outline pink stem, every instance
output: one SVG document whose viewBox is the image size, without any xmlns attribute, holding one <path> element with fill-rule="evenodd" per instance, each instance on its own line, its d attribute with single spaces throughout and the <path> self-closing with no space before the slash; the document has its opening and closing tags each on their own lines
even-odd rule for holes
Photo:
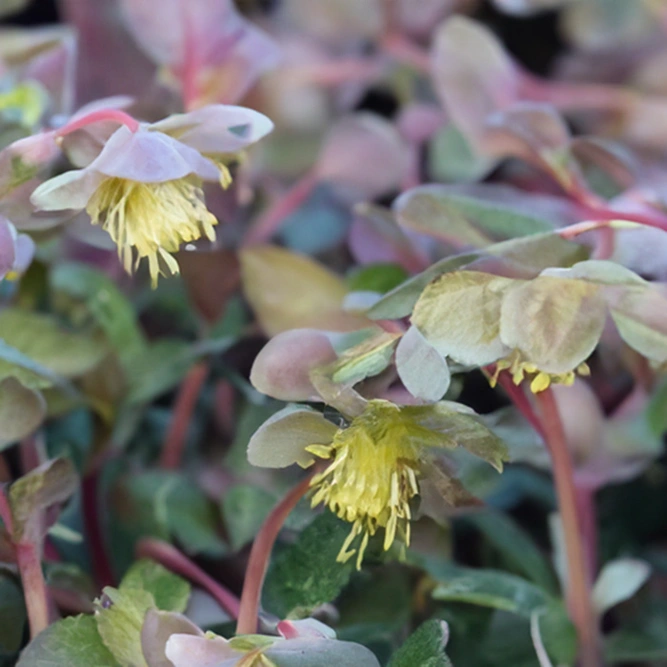
<svg viewBox="0 0 667 667">
<path fill-rule="evenodd" d="M 184 35 L 183 46 L 183 63 L 180 74 L 184 109 L 189 112 L 193 107 L 199 96 L 199 91 L 197 83 L 197 79 L 199 71 L 199 59 L 197 56 L 197 45 L 194 37 L 191 16 L 188 10 L 188 3 L 181 3 Z"/>
<path fill-rule="evenodd" d="M 567 565 L 567 586 L 566 595 L 571 616 L 578 633 L 581 663 L 582 667 L 599 667 L 600 661 L 599 648 L 599 636 L 597 620 L 592 604 L 590 589 L 591 584 L 587 564 L 586 551 L 582 540 L 583 532 L 578 511 L 578 494 L 574 479 L 574 469 L 557 404 L 552 390 L 549 388 L 535 395 L 540 411 L 544 437 L 551 458 L 558 505 L 563 530 Z"/>
<path fill-rule="evenodd" d="M 557 81 L 546 81 L 524 73 L 520 76 L 521 96 L 535 102 L 546 102 L 561 110 L 589 110 L 626 112 L 637 100 L 637 95 L 631 91 L 622 87 L 602 84 L 576 83 Z"/>
<path fill-rule="evenodd" d="M 236 634 L 253 634 L 257 632 L 262 584 L 267 570 L 272 549 L 276 539 L 286 519 L 292 510 L 309 489 L 310 482 L 313 474 L 312 473 L 290 490 L 282 500 L 275 506 L 262 525 L 254 541 L 249 558 L 242 594 L 238 619 Z"/>
<path fill-rule="evenodd" d="M 210 594 L 232 618 L 237 619 L 239 615 L 240 604 L 238 598 L 203 571 L 194 563 L 174 547 L 166 542 L 151 538 L 147 538 L 139 541 L 136 549 L 138 557 L 150 558 L 160 563 L 168 569 L 184 577 L 200 586 Z"/>
<path fill-rule="evenodd" d="M 186 375 L 180 387 L 168 432 L 161 455 L 160 467 L 169 470 L 176 469 L 180 466 L 185 443 L 188 426 L 202 388 L 208 375 L 209 369 L 207 363 L 201 362 L 194 365 Z"/>
<path fill-rule="evenodd" d="M 94 123 L 105 121 L 114 121 L 129 128 L 132 132 L 136 132 L 140 126 L 139 121 L 120 109 L 100 109 L 74 119 L 59 129 L 54 132 L 57 137 L 62 137 Z"/>
<path fill-rule="evenodd" d="M 597 539 L 598 537 L 597 528 L 595 498 L 596 490 L 592 488 L 580 485 L 576 485 L 577 501 L 577 505 L 581 521 L 581 527 L 589 579 L 589 583 L 593 582 L 597 569 Z"/>
<path fill-rule="evenodd" d="M 383 52 L 412 67 L 422 73 L 429 74 L 431 67 L 431 61 L 429 53 L 400 33 L 396 32 L 390 32 L 384 36 L 381 42 L 381 48 Z"/>
<path fill-rule="evenodd" d="M 318 180 L 317 174 L 313 171 L 306 174 L 298 181 L 281 197 L 274 202 L 256 221 L 249 229 L 243 242 L 245 246 L 255 245 L 267 242 L 276 231 L 284 220 L 301 206 L 311 193 Z"/>
<path fill-rule="evenodd" d="M 16 545 L 17 562 L 22 582 L 31 635 L 33 639 L 49 625 L 49 599 L 42 568 L 39 550 L 36 544 L 29 542 L 21 542 Z"/>
</svg>

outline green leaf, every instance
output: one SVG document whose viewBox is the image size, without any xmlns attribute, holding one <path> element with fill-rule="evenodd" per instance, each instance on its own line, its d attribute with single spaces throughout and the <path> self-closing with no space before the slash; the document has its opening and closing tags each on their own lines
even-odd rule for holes
<svg viewBox="0 0 667 667">
<path fill-rule="evenodd" d="M 347 281 L 350 291 L 369 291 L 381 293 L 385 293 L 399 285 L 408 278 L 408 274 L 404 268 L 397 264 L 387 263 L 376 263 L 367 265 L 354 269 L 347 277 Z"/>
<path fill-rule="evenodd" d="M 216 558 L 226 553 L 226 545 L 219 535 L 216 508 L 198 487 L 184 475 L 163 471 L 150 471 L 139 474 L 128 476 L 120 480 L 115 495 L 117 499 L 116 511 L 122 514 L 121 525 L 130 535 L 130 549 L 132 541 L 146 535 L 167 539 L 171 536 L 179 541 L 187 552 L 193 554 L 202 553 Z"/>
<path fill-rule="evenodd" d="M 144 590 L 152 594 L 157 609 L 165 611 L 178 612 L 183 612 L 187 606 L 191 589 L 190 584 L 184 579 L 174 574 L 158 563 L 149 559 L 141 559 L 134 564 L 122 579 L 119 591 Z"/>
<path fill-rule="evenodd" d="M 91 615 L 81 615 L 74 617 L 69 617 L 53 624 L 40 633 L 24 650 L 16 667 L 92 667 L 119 667 L 119 664 L 103 642 L 98 630 L 95 618 Z"/>
<path fill-rule="evenodd" d="M 643 606 L 631 619 L 628 624 L 605 637 L 604 646 L 605 663 L 610 664 L 645 663 L 659 665 L 664 664 L 667 659 L 667 635 L 664 630 L 667 622 L 667 605 L 663 599 L 649 599 L 649 604 Z"/>
<path fill-rule="evenodd" d="M 46 415 L 46 403 L 40 393 L 27 388 L 14 378 L 7 378 L 0 382 L 0 422 L 2 429 L 0 436 L 0 450 L 16 442 L 29 435 L 39 427 Z"/>
<path fill-rule="evenodd" d="M 462 520 L 475 526 L 500 552 L 509 566 L 518 570 L 541 588 L 552 593 L 557 593 L 558 587 L 553 571 L 529 534 L 525 531 L 508 515 L 492 509 L 486 509 L 480 512 L 468 515 Z"/>
<path fill-rule="evenodd" d="M 480 153 L 476 153 L 458 128 L 453 125 L 449 124 L 435 135 L 429 147 L 428 158 L 428 172 L 432 180 L 440 182 L 444 181 L 465 182 L 477 181 L 488 173 L 493 166 L 494 161 Z"/>
<path fill-rule="evenodd" d="M 394 349 L 400 337 L 399 334 L 393 334 L 385 332 L 379 332 L 360 343 L 344 351 L 336 362 L 320 370 L 331 378 L 334 383 L 341 384 L 353 385 L 365 379 L 379 374 L 389 366 Z"/>
<path fill-rule="evenodd" d="M 421 625 L 419 629 L 413 633 L 392 657 L 388 667 L 450 667 L 453 665 L 444 651 L 449 638 L 449 631 L 446 623 L 442 621 L 430 620 Z"/>
<path fill-rule="evenodd" d="M 8 308 L 0 312 L 0 379 L 13 376 L 28 388 L 44 388 L 59 383 L 58 377 L 75 378 L 85 374 L 99 364 L 107 353 L 105 341 L 86 335 L 67 332 L 61 328 L 53 317 L 21 310 Z"/>
<path fill-rule="evenodd" d="M 445 582 L 439 583 L 434 590 L 432 594 L 435 600 L 464 602 L 510 612 L 528 617 L 535 611 L 544 607 L 552 600 L 546 592 L 522 578 L 501 571 L 466 568 L 456 568 L 455 574 Z"/>
<path fill-rule="evenodd" d="M 561 601 L 554 601 L 543 610 L 535 612 L 536 620 L 544 647 L 555 665 L 571 665 L 575 663 L 578 646 L 578 641 L 575 627 L 569 618 L 565 607 Z"/>
<path fill-rule="evenodd" d="M 44 529 L 41 512 L 52 506 L 65 501 L 74 493 L 78 485 L 78 478 L 73 465 L 69 459 L 59 458 L 48 462 L 34 469 L 10 485 L 8 494 L 13 520 L 13 538 L 16 543 L 24 539 L 36 541 L 40 538 Z"/>
<path fill-rule="evenodd" d="M 133 359 L 132 365 L 127 369 L 128 375 L 129 392 L 126 401 L 131 404 L 146 403 L 177 386 L 194 362 L 196 358 L 189 343 L 179 339 L 161 339 L 152 344 L 139 356 Z"/>
<path fill-rule="evenodd" d="M 239 550 L 246 544 L 253 540 L 264 520 L 277 500 L 276 496 L 263 488 L 247 484 L 237 484 L 226 493 L 222 502 L 222 511 L 231 547 L 235 551 Z"/>
<path fill-rule="evenodd" d="M 132 305 L 109 277 L 87 265 L 74 263 L 67 263 L 55 267 L 49 276 L 52 288 L 82 302 L 96 323 L 104 332 L 109 342 L 126 366 L 135 358 L 145 351 L 146 343 L 137 321 L 136 311 Z"/>
<path fill-rule="evenodd" d="M 26 611 L 23 593 L 17 582 L 6 573 L 0 573 L 0 657 L 5 653 L 13 653 L 18 651 L 21 647 L 26 619 Z"/>
<path fill-rule="evenodd" d="M 103 591 L 106 599 L 104 604 L 100 604 L 95 614 L 98 632 L 107 648 L 111 651 L 121 667 L 148 667 L 143 655 L 141 640 L 141 631 L 146 613 L 150 609 L 155 608 L 155 600 L 150 592 L 140 589 L 131 589 L 119 590 L 107 587 Z"/>
<path fill-rule="evenodd" d="M 283 618 L 292 615 L 306 616 L 310 610 L 321 604 L 334 600 L 348 581 L 354 569 L 354 558 L 344 564 L 336 562 L 336 558 L 351 526 L 335 517 L 331 512 L 325 512 L 317 517 L 300 535 L 296 542 L 287 548 L 274 559 L 269 569 L 263 592 L 264 603 L 267 609 Z"/>
<path fill-rule="evenodd" d="M 482 270 L 486 262 L 498 270 L 498 259 L 506 274 L 524 278 L 533 278 L 545 269 L 551 267 L 568 267 L 587 258 L 587 251 L 583 246 L 564 239 L 552 233 L 543 233 L 504 241 L 487 247 L 476 252 L 457 255 L 440 260 L 421 273 L 411 278 L 388 293 L 368 310 L 367 316 L 373 319 L 393 319 L 408 316 L 422 292 L 431 281 L 446 273 L 467 268 L 471 270 Z"/>
</svg>

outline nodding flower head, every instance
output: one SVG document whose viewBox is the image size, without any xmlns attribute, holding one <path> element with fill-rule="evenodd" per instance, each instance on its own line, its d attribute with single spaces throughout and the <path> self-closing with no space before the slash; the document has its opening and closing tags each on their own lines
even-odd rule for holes
<svg viewBox="0 0 667 667">
<path fill-rule="evenodd" d="M 338 431 L 330 445 L 310 445 L 305 451 L 330 462 L 324 471 L 314 476 L 311 482 L 313 491 L 312 506 L 323 503 L 343 520 L 352 523 L 352 528 L 339 553 L 337 560 L 344 563 L 357 553 L 357 567 L 360 567 L 369 538 L 381 528 L 385 530 L 384 549 L 389 550 L 398 535 L 407 547 L 410 541 L 411 500 L 419 494 L 420 458 L 420 447 L 418 443 L 419 427 L 403 415 L 399 407 L 386 401 L 375 400 L 369 402 L 367 409 L 346 428 Z M 356 549 L 350 547 L 358 542 Z"/>
</svg>

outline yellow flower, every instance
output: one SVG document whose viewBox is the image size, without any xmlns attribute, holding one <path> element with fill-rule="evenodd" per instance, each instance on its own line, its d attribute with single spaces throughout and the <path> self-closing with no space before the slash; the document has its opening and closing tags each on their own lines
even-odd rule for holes
<svg viewBox="0 0 667 667">
<path fill-rule="evenodd" d="M 365 412 L 354 420 L 349 428 L 338 431 L 330 445 L 311 445 L 305 450 L 320 458 L 332 461 L 325 471 L 315 476 L 311 481 L 313 506 L 323 503 L 342 519 L 354 524 L 338 555 L 338 562 L 347 562 L 356 552 L 359 569 L 370 537 L 381 527 L 385 530 L 384 549 L 388 550 L 394 542 L 397 534 L 409 547 L 411 514 L 410 502 L 419 492 L 420 446 L 409 429 L 419 429 L 403 416 L 399 407 L 385 401 L 377 400 L 370 402 Z M 358 550 L 349 548 L 358 541 Z"/>
<path fill-rule="evenodd" d="M 266 421 L 251 438 L 248 447 L 248 459 L 252 464 L 264 467 L 281 468 L 294 464 L 307 468 L 318 459 L 329 462 L 325 469 L 315 474 L 310 483 L 313 506 L 322 503 L 352 527 L 338 554 L 337 561 L 346 562 L 356 554 L 356 566 L 360 568 L 370 538 L 380 531 L 384 530 L 384 549 L 389 550 L 397 539 L 409 547 L 412 503 L 426 488 L 430 497 L 443 497 L 449 505 L 460 506 L 475 501 L 452 476 L 448 463 L 442 460 L 443 451 L 462 447 L 485 460 L 500 471 L 507 456 L 506 447 L 477 417 L 471 409 L 459 404 L 446 401 L 420 406 L 398 406 L 385 400 L 375 399 L 366 402 L 362 411 L 352 418 L 349 426 L 340 429 L 318 412 L 302 406 L 289 406 Z M 428 512 L 428 504 L 420 510 Z"/>
<path fill-rule="evenodd" d="M 178 263 L 169 253 L 178 251 L 180 245 L 204 236 L 212 241 L 216 240 L 214 228 L 218 221 L 206 208 L 201 187 L 190 178 L 154 183 L 136 182 L 119 178 L 110 178 L 103 181 L 95 191 L 88 202 L 86 209 L 93 223 L 101 225 L 109 234 L 118 247 L 119 255 L 127 272 L 133 272 L 142 257 L 147 257 L 153 286 L 157 285 L 158 275 L 178 274 L 179 269 Z M 135 250 L 137 257 L 132 260 Z"/>
</svg>

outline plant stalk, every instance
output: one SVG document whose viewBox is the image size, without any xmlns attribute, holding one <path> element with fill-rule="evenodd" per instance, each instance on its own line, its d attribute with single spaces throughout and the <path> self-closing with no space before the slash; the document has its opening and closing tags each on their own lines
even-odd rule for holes
<svg viewBox="0 0 667 667">
<path fill-rule="evenodd" d="M 308 490 L 312 476 L 312 473 L 289 491 L 285 496 L 272 510 L 261 527 L 255 539 L 250 554 L 242 594 L 236 631 L 236 635 L 253 634 L 257 632 L 261 592 L 264 579 L 267 570 L 272 549 L 276 539 L 285 521 L 292 510 Z"/>
<path fill-rule="evenodd" d="M 536 394 L 536 400 L 539 408 L 545 441 L 551 457 L 558 504 L 563 529 L 567 564 L 567 586 L 566 595 L 571 616 L 579 637 L 581 667 L 600 667 L 600 650 L 597 618 L 594 611 L 590 592 L 591 582 L 587 566 L 586 551 L 583 542 L 583 532 L 578 513 L 578 495 L 574 480 L 574 470 L 557 405 L 551 388 Z"/>
</svg>

